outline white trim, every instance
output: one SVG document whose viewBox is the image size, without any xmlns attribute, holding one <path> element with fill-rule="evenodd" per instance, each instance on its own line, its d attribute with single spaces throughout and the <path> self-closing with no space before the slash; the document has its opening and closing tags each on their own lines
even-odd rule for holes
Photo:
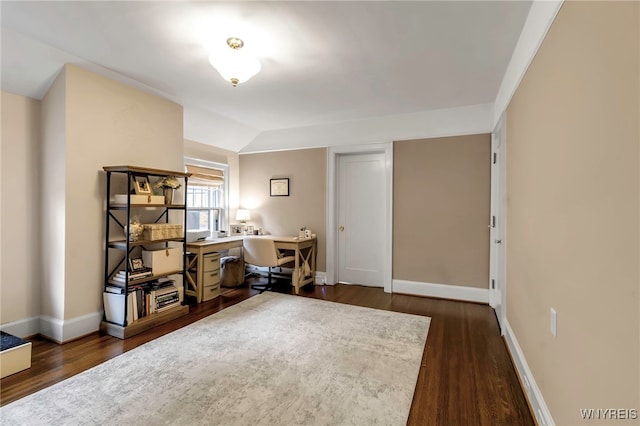
<svg viewBox="0 0 640 426">
<path fill-rule="evenodd" d="M 63 328 L 64 321 L 59 319 L 44 315 L 40 315 L 40 324 L 39 328 L 40 330 L 40 334 L 56 342 L 61 343 L 64 341 L 63 338 L 64 333 Z"/>
<path fill-rule="evenodd" d="M 400 293 L 421 296 L 441 298 L 464 301 L 484 303 L 488 305 L 489 299 L 489 289 L 454 285 L 438 284 L 403 280 L 393 279 L 393 293 Z"/>
<path fill-rule="evenodd" d="M 393 212 L 393 143 L 388 141 L 383 143 L 337 146 L 329 147 L 327 151 L 328 158 L 327 163 L 328 167 L 327 180 L 327 208 L 326 237 L 327 241 L 326 250 L 326 280 L 330 283 L 337 283 L 337 239 L 335 233 L 337 226 L 337 208 L 336 171 L 337 159 L 339 155 L 359 153 L 372 153 L 381 152 L 385 154 L 386 206 L 386 222 L 384 231 L 385 243 L 385 263 L 383 267 L 383 277 L 384 291 L 390 294 L 393 290 L 392 270 Z"/>
<path fill-rule="evenodd" d="M 229 217 L 230 212 L 229 197 L 229 181 L 230 177 L 229 172 L 229 165 L 227 164 L 198 159 L 193 157 L 184 156 L 183 160 L 185 166 L 188 164 L 222 170 L 224 175 L 224 179 L 222 187 L 223 188 L 224 206 L 223 210 L 224 214 L 222 223 L 219 225 L 219 229 L 229 231 L 230 220 Z M 185 199 L 186 201 L 186 194 Z"/>
<path fill-rule="evenodd" d="M 327 281 L 326 272 L 322 271 L 316 271 L 315 274 L 315 285 L 324 285 L 328 284 Z M 333 283 L 330 284 L 333 285 Z"/>
<path fill-rule="evenodd" d="M 514 362 L 520 380 L 524 387 L 524 391 L 534 412 L 537 423 L 542 426 L 551 426 L 556 425 L 554 421 L 525 358 L 524 354 L 508 321 L 505 319 L 504 325 L 505 333 L 504 337 L 509 351 Z"/>
<path fill-rule="evenodd" d="M 40 330 L 40 318 L 37 316 L 0 325 L 0 329 L 5 332 L 21 338 L 32 336 L 39 334 Z"/>
<path fill-rule="evenodd" d="M 494 127 L 498 122 L 502 114 L 507 108 L 514 94 L 543 41 L 545 37 L 563 3 L 563 0 L 534 0 L 532 4 L 519 38 L 497 94 L 494 104 Z"/>
<path fill-rule="evenodd" d="M 39 334 L 40 334 L 56 342 L 61 343 L 98 331 L 103 317 L 103 312 L 99 311 L 67 320 L 63 320 L 43 315 L 39 319 Z"/>
</svg>

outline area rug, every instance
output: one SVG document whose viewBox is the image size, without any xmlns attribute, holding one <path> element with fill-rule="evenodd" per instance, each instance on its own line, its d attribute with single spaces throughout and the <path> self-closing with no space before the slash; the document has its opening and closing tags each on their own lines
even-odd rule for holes
<svg viewBox="0 0 640 426">
<path fill-rule="evenodd" d="M 348 305 L 296 296 L 265 292 L 134 349 L 64 381 L 0 408 L 0 423 L 27 425 L 288 425 L 404 425 L 407 421 L 431 318 Z"/>
</svg>

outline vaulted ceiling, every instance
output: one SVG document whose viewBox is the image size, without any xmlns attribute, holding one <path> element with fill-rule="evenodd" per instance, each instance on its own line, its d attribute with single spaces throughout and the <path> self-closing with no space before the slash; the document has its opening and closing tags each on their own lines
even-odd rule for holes
<svg viewBox="0 0 640 426">
<path fill-rule="evenodd" d="M 423 121 L 420 114 L 462 108 L 487 110 L 493 103 L 530 9 L 531 1 L 350 1 L 174 2 L 154 1 L 43 2 L 3 1 L 0 5 L 2 32 L 2 90 L 41 99 L 64 63 L 73 63 L 172 100 L 184 106 L 185 138 L 240 152 L 297 147 L 295 141 L 319 130 L 380 125 L 393 120 L 409 123 Z M 232 35 L 244 39 L 246 48 L 262 61 L 262 71 L 250 81 L 232 88 L 208 63 L 209 51 Z"/>
</svg>

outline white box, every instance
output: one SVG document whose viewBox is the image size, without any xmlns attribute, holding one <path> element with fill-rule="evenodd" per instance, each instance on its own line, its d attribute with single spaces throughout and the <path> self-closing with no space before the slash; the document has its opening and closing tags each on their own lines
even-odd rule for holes
<svg viewBox="0 0 640 426">
<path fill-rule="evenodd" d="M 164 196 L 150 195 L 130 194 L 131 204 L 155 204 L 164 205 L 165 201 Z M 114 203 L 119 204 L 127 204 L 127 194 L 114 194 Z"/>
<path fill-rule="evenodd" d="M 182 268 L 182 250 L 179 248 L 170 248 L 165 248 L 153 250 L 142 250 L 142 256 L 144 265 L 151 268 L 154 275 L 160 275 L 172 272 L 180 271 Z"/>
<path fill-rule="evenodd" d="M 187 242 L 192 242 L 196 241 L 205 240 L 209 235 L 209 231 L 207 230 L 188 230 L 187 233 Z"/>
</svg>

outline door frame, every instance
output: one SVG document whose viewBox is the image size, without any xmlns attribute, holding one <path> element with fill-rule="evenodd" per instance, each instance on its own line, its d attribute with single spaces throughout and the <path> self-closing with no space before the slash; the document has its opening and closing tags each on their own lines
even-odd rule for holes
<svg viewBox="0 0 640 426">
<path fill-rule="evenodd" d="M 326 233 L 327 242 L 326 249 L 326 273 L 327 283 L 333 284 L 337 282 L 338 249 L 337 224 L 338 213 L 337 166 L 338 156 L 353 154 L 383 153 L 385 158 L 385 189 L 386 195 L 384 241 L 383 287 L 385 292 L 392 293 L 393 236 L 393 142 L 388 142 L 370 144 L 339 146 L 329 147 L 327 163 L 328 167 L 327 178 L 327 210 Z"/>
<path fill-rule="evenodd" d="M 502 242 L 497 245 L 493 229 L 490 230 L 490 259 L 489 296 L 490 306 L 495 310 L 500 329 L 501 335 L 504 335 L 504 326 L 506 319 L 506 302 L 507 282 L 506 278 L 507 212 L 506 199 L 507 169 L 506 164 L 507 150 L 506 111 L 499 120 L 492 134 L 492 153 L 498 154 L 495 177 L 498 182 L 493 182 L 493 174 L 491 185 L 491 216 L 496 216 L 496 224 L 497 232 Z M 495 288 L 491 283 L 495 279 Z"/>
</svg>

